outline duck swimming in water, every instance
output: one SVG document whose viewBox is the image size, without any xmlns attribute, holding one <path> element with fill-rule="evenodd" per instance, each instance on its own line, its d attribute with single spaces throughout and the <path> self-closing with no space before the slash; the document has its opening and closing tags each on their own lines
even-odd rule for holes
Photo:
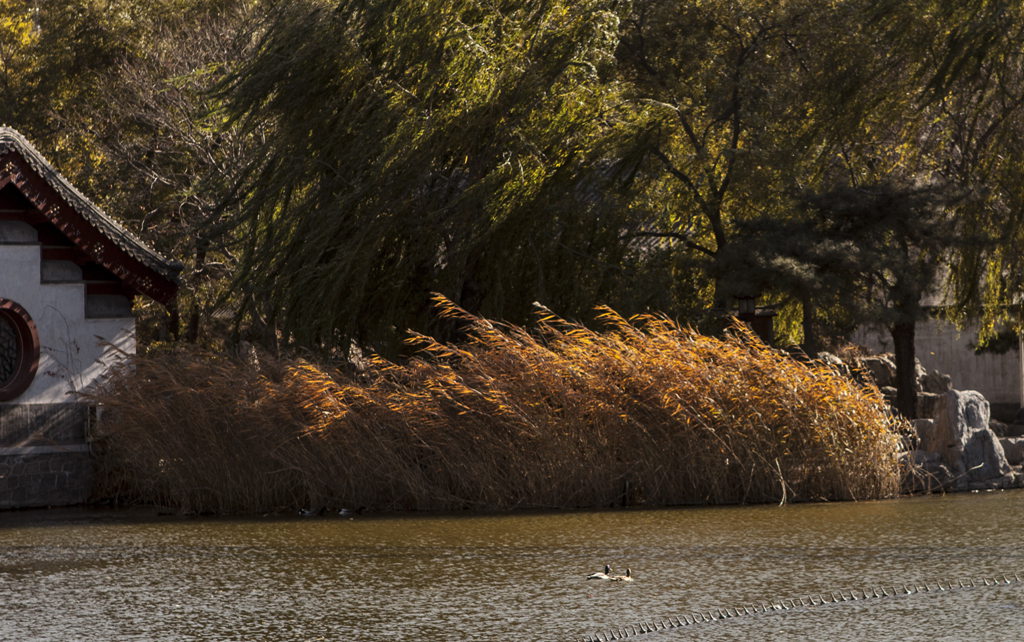
<svg viewBox="0 0 1024 642">
<path fill-rule="evenodd" d="M 598 572 L 588 575 L 586 579 L 591 580 L 591 579 L 604 580 L 610 580 L 613 578 L 609 575 L 613 569 L 607 563 L 604 567 L 604 572 Z"/>
<path fill-rule="evenodd" d="M 608 577 L 609 580 L 613 581 L 617 581 L 632 582 L 633 580 L 631 573 L 631 569 L 627 568 L 624 575 L 620 575 Z"/>
</svg>

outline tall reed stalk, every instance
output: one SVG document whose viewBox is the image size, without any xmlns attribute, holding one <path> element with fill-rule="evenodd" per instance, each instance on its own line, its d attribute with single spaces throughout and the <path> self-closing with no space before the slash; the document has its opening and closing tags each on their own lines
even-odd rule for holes
<svg viewBox="0 0 1024 642">
<path fill-rule="evenodd" d="M 475 317 L 438 297 L 438 313 L 464 326 L 466 341 L 448 345 L 418 334 L 408 338 L 420 355 L 403 365 L 372 357 L 360 374 L 347 375 L 312 362 L 263 359 L 255 363 L 184 351 L 141 356 L 114 377 L 96 399 L 105 407 L 100 428 L 107 494 L 188 511 L 255 512 L 302 506 L 364 506 L 373 510 L 426 510 L 703 504 L 880 498 L 898 494 L 899 482 L 897 423 L 876 388 L 855 383 L 825 365 L 800 363 L 767 346 L 739 324 L 723 339 L 707 337 L 654 315 L 625 319 L 609 309 L 599 311 L 604 330 L 596 331 L 543 312 L 532 331 Z"/>
</svg>

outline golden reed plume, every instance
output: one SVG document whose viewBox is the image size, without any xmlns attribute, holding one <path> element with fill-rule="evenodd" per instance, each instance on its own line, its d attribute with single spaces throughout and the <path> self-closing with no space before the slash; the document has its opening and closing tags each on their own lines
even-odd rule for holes
<svg viewBox="0 0 1024 642">
<path fill-rule="evenodd" d="M 105 493 L 129 501 L 159 504 L 186 511 L 229 513 L 280 510 L 297 506 L 364 506 L 372 510 L 429 510 L 706 504 L 881 498 L 899 493 L 898 426 L 877 389 L 853 382 L 824 364 L 802 364 L 766 345 L 739 323 L 722 338 L 707 337 L 655 314 L 626 319 L 607 307 L 599 310 L 600 331 L 567 321 L 539 307 L 537 324 L 530 330 L 473 316 L 438 295 L 438 314 L 462 323 L 467 338 L 453 346 L 416 333 L 407 338 L 417 356 L 402 365 L 374 356 L 357 375 L 302 360 L 280 361 L 262 356 L 257 364 L 182 349 L 138 357 L 95 398 L 105 407 L 98 435 L 103 452 Z"/>
</svg>

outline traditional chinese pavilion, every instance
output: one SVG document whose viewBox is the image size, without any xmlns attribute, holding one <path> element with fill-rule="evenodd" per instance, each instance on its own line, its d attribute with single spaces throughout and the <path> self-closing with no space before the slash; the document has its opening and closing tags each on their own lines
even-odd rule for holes
<svg viewBox="0 0 1024 642">
<path fill-rule="evenodd" d="M 160 256 L 80 193 L 17 131 L 0 126 L 0 508 L 81 503 L 88 498 L 92 471 L 88 431 L 92 409 L 75 394 L 87 390 L 118 360 L 135 351 L 135 321 L 131 309 L 136 296 L 145 296 L 167 305 L 175 299 L 180 265 Z"/>
</svg>

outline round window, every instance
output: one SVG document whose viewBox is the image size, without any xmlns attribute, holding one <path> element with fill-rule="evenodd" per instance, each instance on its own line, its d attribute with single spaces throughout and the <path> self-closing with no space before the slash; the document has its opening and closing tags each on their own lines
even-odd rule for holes
<svg viewBox="0 0 1024 642">
<path fill-rule="evenodd" d="M 34 323 L 23 307 L 12 301 L 0 298 L 0 401 L 12 400 L 22 394 L 30 385 L 36 373 L 39 359 L 39 343 L 37 331 Z"/>
</svg>

